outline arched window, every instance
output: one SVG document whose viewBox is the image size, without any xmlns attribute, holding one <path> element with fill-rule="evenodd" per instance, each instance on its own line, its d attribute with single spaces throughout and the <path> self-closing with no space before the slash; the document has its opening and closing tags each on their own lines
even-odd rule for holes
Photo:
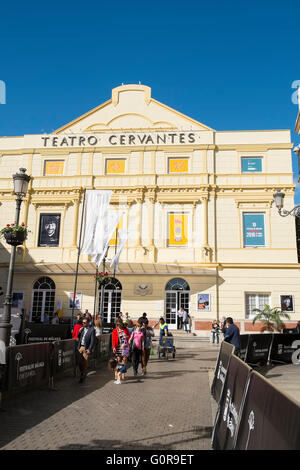
<svg viewBox="0 0 300 470">
<path fill-rule="evenodd" d="M 31 321 L 36 322 L 46 322 L 50 322 L 54 315 L 55 295 L 55 283 L 51 278 L 47 277 L 41 277 L 34 283 L 33 288 L 32 306 L 31 315 Z"/>
<path fill-rule="evenodd" d="M 56 287 L 54 282 L 51 278 L 47 277 L 40 277 L 34 284 L 33 289 L 54 290 L 55 290 Z"/>
<path fill-rule="evenodd" d="M 175 291 L 182 290 L 189 291 L 190 289 L 189 285 L 184 279 L 180 278 L 174 278 L 168 282 L 165 289 L 166 291 L 173 290 L 177 290 Z"/>
<path fill-rule="evenodd" d="M 173 278 L 166 284 L 165 291 L 165 318 L 168 325 L 169 329 L 174 329 L 181 328 L 181 323 L 179 323 L 178 314 L 179 309 L 182 308 L 189 314 L 190 287 L 188 283 L 184 279 L 180 278 Z"/>
<path fill-rule="evenodd" d="M 114 323 L 116 318 L 121 311 L 122 284 L 115 278 L 110 277 L 103 280 L 99 287 L 99 296 L 98 311 L 100 315 L 103 324 L 110 324 Z M 101 304 L 102 300 L 102 293 L 103 295 L 103 304 Z M 100 314 L 102 310 L 102 315 Z"/>
</svg>

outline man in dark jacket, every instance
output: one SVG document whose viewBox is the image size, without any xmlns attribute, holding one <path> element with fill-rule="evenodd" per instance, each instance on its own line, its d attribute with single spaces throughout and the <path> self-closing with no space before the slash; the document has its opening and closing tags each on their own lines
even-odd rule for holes
<svg viewBox="0 0 300 470">
<path fill-rule="evenodd" d="M 240 350 L 240 332 L 239 328 L 235 325 L 232 318 L 227 316 L 226 323 L 228 326 L 225 332 L 224 336 L 224 340 L 235 346 L 235 355 L 239 356 L 238 355 Z"/>
<path fill-rule="evenodd" d="M 95 341 L 95 330 L 93 326 L 90 326 L 90 321 L 88 317 L 87 317 L 82 320 L 83 326 L 78 335 L 78 345 L 77 349 L 78 353 L 78 364 L 81 374 L 80 378 L 79 383 L 83 383 L 85 379 L 87 374 L 88 364 L 88 358 L 92 351 L 94 347 Z"/>
</svg>

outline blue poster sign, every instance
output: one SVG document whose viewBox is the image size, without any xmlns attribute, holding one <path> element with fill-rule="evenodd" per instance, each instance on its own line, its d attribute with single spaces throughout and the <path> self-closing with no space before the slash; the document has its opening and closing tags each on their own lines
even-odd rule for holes
<svg viewBox="0 0 300 470">
<path fill-rule="evenodd" d="M 242 172 L 245 173 L 258 172 L 262 172 L 262 158 L 260 157 L 242 157 Z"/>
<path fill-rule="evenodd" d="M 243 213 L 243 222 L 244 244 L 245 247 L 250 246 L 265 246 L 265 231 L 264 214 L 260 213 Z"/>
</svg>

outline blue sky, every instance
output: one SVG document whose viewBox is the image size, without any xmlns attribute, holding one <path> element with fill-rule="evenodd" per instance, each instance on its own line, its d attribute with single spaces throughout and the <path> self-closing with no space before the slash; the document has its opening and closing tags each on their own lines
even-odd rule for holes
<svg viewBox="0 0 300 470">
<path fill-rule="evenodd" d="M 110 98 L 112 88 L 123 83 L 141 83 L 150 86 L 154 98 L 218 130 L 291 129 L 292 142 L 300 143 L 300 138 L 294 131 L 298 107 L 292 100 L 294 82 L 300 79 L 299 56 L 299 30 L 300 2 L 292 0 L 286 2 L 276 0 L 228 1 L 221 0 L 201 1 L 154 0 L 150 3 L 131 1 L 104 2 L 87 0 L 83 2 L 54 0 L 48 4 L 34 1 L 6 3 L 1 5 L 0 52 L 0 79 L 6 83 L 6 105 L 0 105 L 0 135 L 4 136 L 46 132 L 50 132 Z M 293 155 L 295 177 L 298 170 L 296 159 Z M 300 202 L 300 189 L 296 198 L 296 203 Z"/>
</svg>

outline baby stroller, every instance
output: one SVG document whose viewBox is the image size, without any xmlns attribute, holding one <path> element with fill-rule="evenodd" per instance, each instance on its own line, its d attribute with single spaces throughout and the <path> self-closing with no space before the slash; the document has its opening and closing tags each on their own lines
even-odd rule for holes
<svg viewBox="0 0 300 470">
<path fill-rule="evenodd" d="M 174 359 L 176 355 L 176 349 L 174 345 L 174 339 L 172 333 L 168 333 L 168 336 L 161 336 L 158 347 L 158 356 L 160 359 L 161 355 L 167 359 L 169 358 L 169 354 L 171 354 Z"/>
</svg>

